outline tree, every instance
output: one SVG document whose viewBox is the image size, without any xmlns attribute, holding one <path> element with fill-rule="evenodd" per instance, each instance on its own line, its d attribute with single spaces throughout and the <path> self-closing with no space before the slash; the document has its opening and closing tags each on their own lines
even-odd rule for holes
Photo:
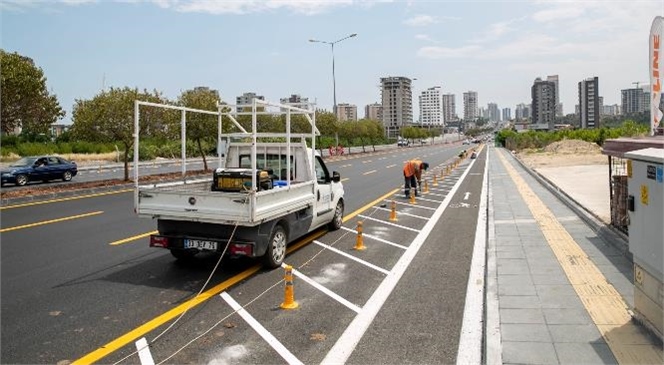
<svg viewBox="0 0 664 365">
<path fill-rule="evenodd" d="M 50 95 L 46 86 L 46 78 L 41 68 L 36 67 L 32 59 L 15 53 L 8 53 L 0 49 L 0 60 L 1 78 L 0 85 L 2 105 L 1 111 L 2 127 L 2 133 L 12 133 L 17 127 L 21 127 L 24 131 L 37 134 L 48 132 L 51 124 L 65 116 L 65 111 L 61 108 L 55 95 Z"/>
<path fill-rule="evenodd" d="M 121 89 L 112 87 L 109 91 L 104 91 L 89 100 L 76 100 L 73 109 L 72 122 L 73 120 L 72 133 L 76 138 L 90 141 L 107 142 L 121 142 L 124 148 L 124 180 L 129 181 L 128 163 L 130 154 L 129 153 L 134 144 L 134 101 L 139 100 L 157 103 L 164 103 L 165 99 L 156 90 L 150 93 L 146 90 L 140 92 L 136 89 L 126 87 Z M 156 130 L 163 124 L 168 124 L 167 117 L 174 113 L 166 113 L 166 109 L 150 107 L 140 107 L 140 114 L 139 136 L 149 136 L 151 130 Z"/>
<path fill-rule="evenodd" d="M 217 134 L 213 132 L 218 130 L 218 116 L 199 113 L 187 113 L 186 120 L 186 132 L 187 138 L 193 139 L 196 143 L 204 164 L 204 170 L 208 170 L 206 154 L 203 150 L 201 140 L 216 140 Z M 205 87 L 197 87 L 196 89 L 183 91 L 178 100 L 180 105 L 190 108 L 217 112 L 217 104 L 221 101 L 218 91 Z"/>
</svg>

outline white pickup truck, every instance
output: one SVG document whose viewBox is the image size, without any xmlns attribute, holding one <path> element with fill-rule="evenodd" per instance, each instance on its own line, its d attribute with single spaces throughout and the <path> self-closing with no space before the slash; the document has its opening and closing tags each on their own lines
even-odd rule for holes
<svg viewBox="0 0 664 365">
<path fill-rule="evenodd" d="M 300 237 L 325 225 L 332 230 L 341 228 L 344 211 L 344 190 L 338 172 L 330 172 L 319 154 L 307 146 L 307 138 L 316 135 L 315 118 L 309 118 L 309 111 L 281 105 L 279 109 L 304 113 L 311 121 L 312 135 L 255 133 L 256 109 L 254 104 L 254 126 L 251 132 L 244 131 L 230 113 L 219 110 L 220 115 L 228 115 L 243 132 L 225 135 L 219 134 L 219 167 L 208 178 L 139 186 L 136 172 L 135 210 L 139 216 L 157 219 L 158 233 L 150 236 L 150 246 L 169 249 L 177 259 L 187 259 L 202 251 L 223 252 L 231 256 L 261 257 L 265 266 L 271 268 L 280 267 L 285 257 L 287 244 Z M 153 107 L 157 105 L 138 101 L 136 108 L 140 105 Z"/>
</svg>

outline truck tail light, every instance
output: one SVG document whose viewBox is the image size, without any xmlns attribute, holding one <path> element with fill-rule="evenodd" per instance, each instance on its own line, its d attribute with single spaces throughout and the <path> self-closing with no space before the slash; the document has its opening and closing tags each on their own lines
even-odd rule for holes
<svg viewBox="0 0 664 365">
<path fill-rule="evenodd" d="M 240 255 L 252 257 L 253 255 L 253 245 L 249 244 L 231 244 L 229 248 L 230 248 L 230 251 L 231 255 Z"/>
<path fill-rule="evenodd" d="M 157 247 L 168 248 L 168 238 L 163 236 L 151 235 L 150 238 L 150 247 Z"/>
</svg>

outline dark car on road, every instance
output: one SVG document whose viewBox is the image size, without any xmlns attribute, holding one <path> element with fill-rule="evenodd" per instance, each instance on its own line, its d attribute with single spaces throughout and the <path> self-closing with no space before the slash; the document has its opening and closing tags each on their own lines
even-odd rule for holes
<svg viewBox="0 0 664 365">
<path fill-rule="evenodd" d="M 1 184 L 4 185 L 8 183 L 12 183 L 21 186 L 25 185 L 31 181 L 40 181 L 47 182 L 51 180 L 61 179 L 64 181 L 70 181 L 78 172 L 76 163 L 57 156 L 33 156 L 22 158 L 10 165 L 8 169 L 1 170 Z"/>
</svg>

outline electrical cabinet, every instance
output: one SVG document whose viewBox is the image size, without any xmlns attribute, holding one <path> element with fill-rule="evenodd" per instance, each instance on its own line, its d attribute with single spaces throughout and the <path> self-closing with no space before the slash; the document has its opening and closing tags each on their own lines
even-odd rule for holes
<svg viewBox="0 0 664 365">
<path fill-rule="evenodd" d="M 627 203 L 629 219 L 629 249 L 633 256 L 634 264 L 634 307 L 635 317 L 655 332 L 660 338 L 664 337 L 664 205 L 664 149 L 648 148 L 625 153 L 625 157 L 629 159 L 627 167 L 628 183 L 628 199 Z"/>
</svg>

